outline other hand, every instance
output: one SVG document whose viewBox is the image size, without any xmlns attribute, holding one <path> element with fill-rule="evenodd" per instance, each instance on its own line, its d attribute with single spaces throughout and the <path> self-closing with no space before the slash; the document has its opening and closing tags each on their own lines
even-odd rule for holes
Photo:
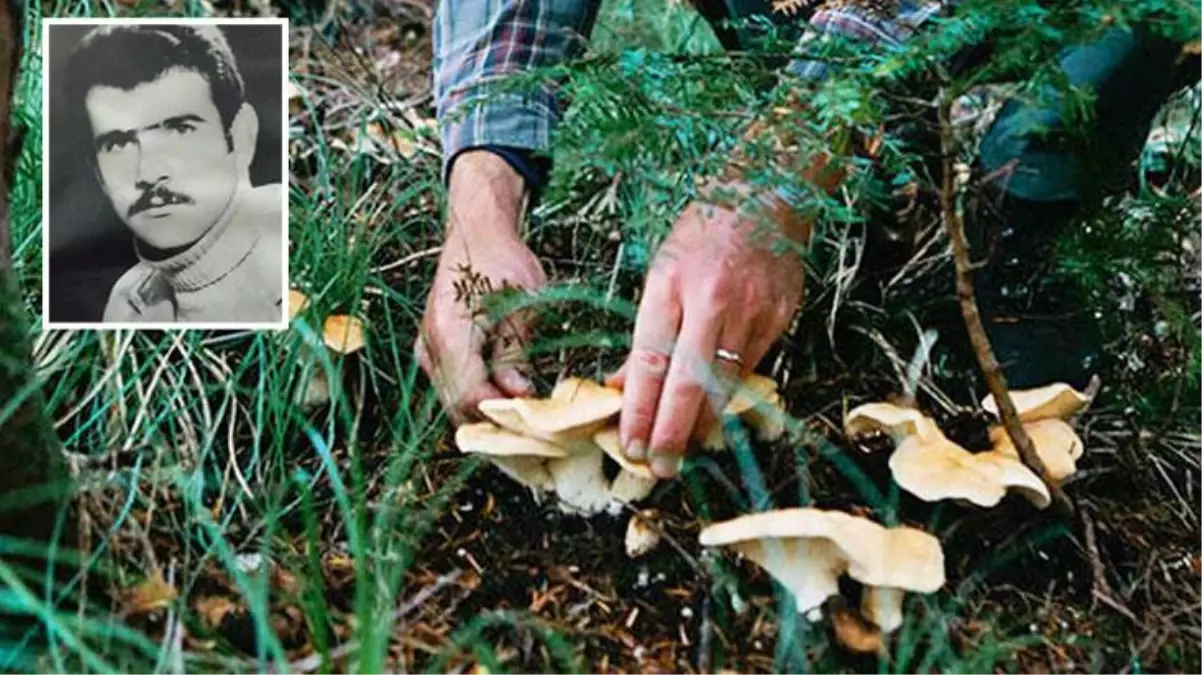
<svg viewBox="0 0 1202 675">
<path fill-rule="evenodd" d="M 645 284 L 636 320 L 631 351 L 624 365 L 608 382 L 624 389 L 619 434 L 627 455 L 634 461 L 646 461 L 659 478 L 673 478 L 678 472 L 690 438 L 703 436 L 718 419 L 736 382 L 753 369 L 787 327 L 803 296 L 804 267 L 797 249 L 780 252 L 771 251 L 772 231 L 779 237 L 783 233 L 766 222 L 763 226 L 731 209 L 695 202 L 681 215 L 657 253 Z M 803 236 L 785 232 L 793 242 L 808 236 L 808 225 Z M 737 355 L 735 359 L 717 358 L 720 353 Z"/>
</svg>

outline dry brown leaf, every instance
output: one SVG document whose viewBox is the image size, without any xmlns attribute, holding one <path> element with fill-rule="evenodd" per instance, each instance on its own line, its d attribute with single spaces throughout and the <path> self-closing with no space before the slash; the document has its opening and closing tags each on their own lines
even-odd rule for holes
<svg viewBox="0 0 1202 675">
<path fill-rule="evenodd" d="M 284 594 L 289 595 L 296 595 L 300 589 L 300 583 L 297 577 L 292 572 L 277 565 L 272 568 L 272 587 Z"/>
<path fill-rule="evenodd" d="M 345 315 L 335 315 L 327 318 L 323 326 L 323 338 L 325 343 L 331 350 L 343 354 L 351 354 L 365 347 L 365 334 L 363 322 L 357 318 Z"/>
<path fill-rule="evenodd" d="M 125 595 L 125 611 L 127 615 L 148 614 L 165 608 L 178 597 L 178 591 L 164 580 L 157 570 L 136 586 L 128 590 Z"/>
<path fill-rule="evenodd" d="M 193 606 L 205 625 L 213 630 L 219 628 L 225 617 L 233 612 L 239 611 L 238 607 L 232 600 L 223 596 L 203 596 L 194 601 Z"/>
<path fill-rule="evenodd" d="M 410 159 L 416 154 L 418 149 L 411 132 L 405 129 L 395 128 L 390 134 L 383 124 L 373 122 L 365 125 L 363 134 L 381 151 L 388 154 L 395 153 L 406 159 Z M 359 146 L 362 150 L 362 143 L 364 139 L 360 138 Z"/>
<path fill-rule="evenodd" d="M 829 611 L 831 623 L 836 640 L 843 647 L 851 652 L 865 654 L 878 654 L 884 649 L 880 631 L 853 609 L 840 603 L 830 603 L 833 605 Z"/>
<path fill-rule="evenodd" d="M 304 613 L 297 607 L 293 605 L 287 605 L 271 616 L 270 623 L 275 633 L 280 639 L 282 644 L 288 649 L 294 649 L 304 643 L 305 633 L 305 622 Z"/>
</svg>

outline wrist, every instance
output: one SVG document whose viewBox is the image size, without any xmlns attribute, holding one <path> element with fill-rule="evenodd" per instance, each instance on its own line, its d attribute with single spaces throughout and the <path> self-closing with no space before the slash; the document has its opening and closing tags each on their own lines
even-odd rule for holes
<svg viewBox="0 0 1202 675">
<path fill-rule="evenodd" d="M 765 188 L 759 188 L 740 180 L 727 179 L 705 185 L 701 191 L 701 199 L 705 203 L 734 212 L 740 221 L 772 226 L 777 234 L 795 244 L 808 245 L 813 231 L 813 218 L 799 213 L 778 191 Z"/>
<path fill-rule="evenodd" d="M 456 157 L 449 176 L 447 238 L 460 237 L 472 240 L 503 238 L 521 238 L 520 225 L 526 205 L 527 193 L 525 180 L 508 162 L 488 150 L 467 150 Z"/>
</svg>

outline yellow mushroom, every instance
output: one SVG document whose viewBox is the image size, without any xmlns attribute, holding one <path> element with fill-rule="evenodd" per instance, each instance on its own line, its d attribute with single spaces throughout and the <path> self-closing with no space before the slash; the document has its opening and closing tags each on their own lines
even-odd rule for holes
<svg viewBox="0 0 1202 675">
<path fill-rule="evenodd" d="M 827 599 L 838 594 L 838 578 L 845 573 L 865 585 L 861 611 L 888 633 L 901 626 L 901 610 L 905 591 L 928 593 L 941 589 L 945 581 L 942 549 L 937 539 L 929 534 L 910 527 L 886 528 L 870 520 L 841 512 L 802 507 L 765 512 L 743 516 L 707 527 L 700 533 L 700 544 L 709 547 L 725 547 L 738 551 L 764 569 L 794 595 L 799 612 L 815 621 L 821 613 L 817 611 Z"/>
<path fill-rule="evenodd" d="M 1083 410 L 1090 402 L 1090 397 L 1066 384 L 1058 383 L 1035 389 L 1012 391 L 1011 396 L 1020 420 L 1032 442 L 1036 453 L 1044 463 L 1053 481 L 1061 481 L 1076 472 L 1076 461 L 1084 454 L 1084 444 L 1067 420 Z M 1002 425 L 998 424 L 990 428 L 989 433 L 996 451 L 1018 458 L 1017 450 Z M 981 402 L 982 408 L 994 414 L 999 415 L 995 400 L 990 394 Z"/>
<path fill-rule="evenodd" d="M 738 417 L 745 422 L 759 441 L 771 442 L 780 438 L 784 431 L 785 412 L 782 398 L 777 389 L 777 383 L 771 378 L 756 374 L 750 374 L 744 378 L 723 410 L 723 415 Z M 719 423 L 713 427 L 701 442 L 701 448 L 711 452 L 723 451 L 727 446 L 722 427 Z"/>
<path fill-rule="evenodd" d="M 547 460 L 568 457 L 568 451 L 548 442 L 514 433 L 488 422 L 462 425 L 456 430 L 455 441 L 461 452 L 485 455 L 501 471 L 523 485 L 538 491 L 548 491 L 554 489 L 555 485 L 546 465 Z"/>
<path fill-rule="evenodd" d="M 593 436 L 594 442 L 610 457 L 620 465 L 620 470 L 611 483 L 610 488 L 611 497 L 621 503 L 630 503 L 646 498 L 654 488 L 658 481 L 647 465 L 631 462 L 626 456 L 620 445 L 619 430 L 615 427 L 609 427 L 598 432 Z"/>
<path fill-rule="evenodd" d="M 661 536 L 659 530 L 651 524 L 659 519 L 659 513 L 652 509 L 648 509 L 632 515 L 628 523 L 624 539 L 626 554 L 631 558 L 637 558 L 653 550 L 661 542 Z"/>
<path fill-rule="evenodd" d="M 616 497 L 629 501 L 644 497 L 654 484 L 624 470 L 619 476 L 625 476 L 617 496 L 611 492 L 613 486 L 604 475 L 604 457 L 606 453 L 594 439 L 594 432 L 613 419 L 620 410 L 621 393 L 585 380 L 572 378 L 559 384 L 549 399 L 521 398 L 487 400 L 478 405 L 481 412 L 498 425 L 514 434 L 551 444 L 563 451 L 561 456 L 547 459 L 544 464 L 554 491 L 559 499 L 559 506 L 564 512 L 589 515 L 605 510 L 615 511 L 621 509 Z"/>
<path fill-rule="evenodd" d="M 1014 390 L 1009 393 L 1021 422 L 1029 422 L 1053 418 L 1066 420 L 1084 408 L 1091 401 L 1087 395 L 1074 389 L 1070 385 L 1063 383 L 1056 383 L 1040 388 L 1025 390 Z M 981 402 L 981 407 L 996 416 L 1000 416 L 998 407 L 993 395 L 989 394 Z"/>
<path fill-rule="evenodd" d="M 1050 477 L 1054 481 L 1061 481 L 1076 472 L 1076 462 L 1084 453 L 1083 442 L 1069 423 L 1062 419 L 1042 419 L 1023 424 L 1037 454 L 1044 463 Z M 998 425 L 990 429 L 989 434 L 994 447 L 994 451 L 1018 460 L 1020 455 L 1003 426 Z"/>
<path fill-rule="evenodd" d="M 1028 468 L 1016 458 L 993 451 L 977 453 L 969 452 L 940 433 L 929 436 L 907 436 L 890 457 L 889 465 L 894 481 L 903 489 L 925 501 L 931 502 L 949 499 L 964 500 L 983 507 L 996 506 L 1011 488 L 1021 494 L 1039 509 L 1046 508 L 1051 502 L 1046 485 Z"/>
<path fill-rule="evenodd" d="M 956 499 L 987 507 L 995 506 L 1011 490 L 1016 491 L 1041 510 L 1050 504 L 1049 488 L 1023 463 L 1003 426 L 994 424 L 989 431 L 992 448 L 984 452 L 971 453 L 946 437 L 933 420 L 916 410 L 885 403 L 869 403 L 853 409 L 845 417 L 844 428 L 850 438 L 874 431 L 883 431 L 894 437 L 897 447 L 888 462 L 894 478 L 900 487 L 926 501 Z M 1061 382 L 1038 389 L 1012 391 L 1011 395 L 1023 426 L 1048 469 L 1051 480 L 1058 482 L 1076 472 L 1076 461 L 1084 452 L 1083 443 L 1066 419 L 1081 411 L 1090 402 L 1087 396 Z M 990 395 L 981 403 L 984 409 L 996 414 L 998 408 Z"/>
<path fill-rule="evenodd" d="M 355 317 L 344 315 L 334 315 L 326 318 L 323 324 L 323 339 L 327 347 L 333 351 L 344 355 L 353 353 L 363 348 L 366 344 L 364 326 L 362 321 Z"/>
<path fill-rule="evenodd" d="M 902 438 L 915 435 L 927 435 L 937 429 L 937 425 L 920 411 L 913 408 L 902 407 L 891 403 L 875 402 L 861 405 L 848 412 L 844 421 L 844 430 L 847 436 L 853 438 L 876 432 L 883 432 L 895 438 Z"/>
</svg>

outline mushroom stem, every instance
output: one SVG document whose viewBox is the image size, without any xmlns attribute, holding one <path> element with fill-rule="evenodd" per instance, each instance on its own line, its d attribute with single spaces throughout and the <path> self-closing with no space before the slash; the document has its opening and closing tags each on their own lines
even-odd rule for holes
<svg viewBox="0 0 1202 675">
<path fill-rule="evenodd" d="M 821 618 L 820 608 L 827 598 L 839 594 L 838 579 L 846 568 L 847 563 L 843 552 L 832 541 L 821 539 L 776 539 L 742 542 L 735 545 L 735 549 L 766 570 L 795 597 L 797 612 L 806 616 L 807 620 L 814 622 Z"/>
<path fill-rule="evenodd" d="M 631 503 L 639 501 L 647 497 L 658 483 L 657 479 L 641 477 L 629 471 L 621 470 L 614 479 L 610 488 L 610 496 L 615 500 L 625 503 Z"/>
<path fill-rule="evenodd" d="M 974 266 L 971 261 L 962 220 L 956 208 L 953 159 L 955 155 L 953 131 L 950 120 L 951 100 L 944 94 L 938 108 L 943 168 L 942 184 L 939 196 L 943 223 L 951 241 L 956 273 L 956 286 L 961 310 L 974 352 L 989 389 L 997 404 L 1005 428 L 1024 464 L 1033 470 L 1047 486 L 1053 503 L 1063 515 L 1071 515 L 1074 509 L 1067 497 L 1050 475 L 1021 424 L 1003 373 L 990 343 L 978 310 L 972 278 Z"/>
<path fill-rule="evenodd" d="M 584 515 L 591 515 L 604 510 L 612 502 L 603 469 L 603 453 L 599 449 L 595 452 L 586 452 L 575 454 L 563 459 L 548 459 L 547 468 L 553 480 L 562 511 Z"/>
<path fill-rule="evenodd" d="M 905 590 L 900 588 L 879 586 L 864 587 L 861 603 L 861 612 L 866 618 L 874 623 L 885 633 L 891 633 L 899 628 L 903 622 L 903 606 Z"/>
<path fill-rule="evenodd" d="M 492 456 L 487 459 L 500 471 L 521 484 L 537 492 L 554 490 L 554 485 L 553 479 L 544 464 L 546 458 L 521 456 Z"/>
</svg>

